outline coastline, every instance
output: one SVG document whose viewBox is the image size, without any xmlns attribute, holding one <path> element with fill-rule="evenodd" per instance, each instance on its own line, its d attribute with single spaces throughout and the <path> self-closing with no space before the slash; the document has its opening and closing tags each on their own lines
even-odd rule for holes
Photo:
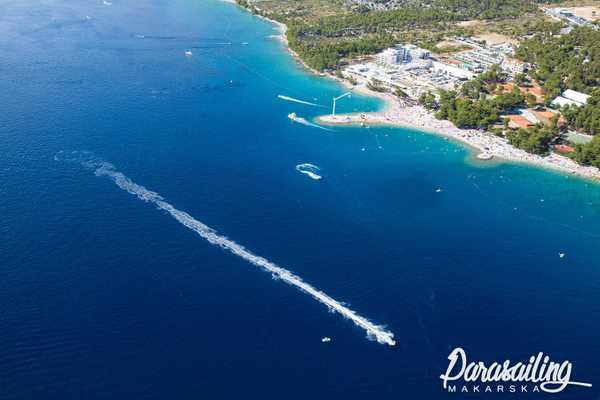
<svg viewBox="0 0 600 400">
<path fill-rule="evenodd" d="M 444 137 L 460 142 L 470 148 L 475 150 L 476 156 L 483 155 L 492 156 L 494 160 L 503 160 L 520 164 L 539 167 L 578 176 L 600 182 L 600 170 L 593 167 L 582 166 L 567 158 L 553 153 L 545 157 L 528 153 L 509 144 L 507 140 L 479 130 L 458 128 L 448 121 L 435 119 L 434 115 L 421 106 L 404 106 L 390 95 L 377 93 L 377 97 L 384 99 L 386 103 L 384 110 L 378 112 L 357 114 L 339 114 L 334 117 L 327 115 L 317 117 L 316 121 L 324 125 L 359 125 L 363 123 L 367 125 L 385 125 L 412 129 Z M 365 88 L 361 92 L 369 89 Z"/>
<path fill-rule="evenodd" d="M 278 34 L 273 35 L 269 36 L 279 41 L 284 45 L 286 50 L 292 55 L 295 60 L 299 62 L 302 66 L 311 72 L 312 74 L 323 77 L 330 77 L 335 79 L 341 81 L 330 74 L 324 73 L 316 70 L 309 66 L 294 50 L 290 48 L 286 35 L 288 28 L 284 23 L 280 22 L 264 16 L 252 13 L 251 10 L 244 7 L 239 4 L 234 0 L 221 0 L 221 1 L 233 4 L 248 12 L 253 16 L 264 20 L 276 26 L 279 32 Z"/>
<path fill-rule="evenodd" d="M 313 74 L 322 77 L 329 77 L 341 81 L 330 74 L 324 73 L 316 70 L 308 65 L 289 45 L 287 38 L 287 25 L 264 16 L 256 15 L 256 16 L 269 22 L 277 26 L 279 30 L 279 34 L 275 35 L 272 35 L 272 37 L 280 41 L 285 47 L 288 52 L 292 55 L 295 60 L 301 64 L 304 68 L 308 70 Z"/>
<path fill-rule="evenodd" d="M 438 135 L 461 143 L 476 152 L 475 157 L 482 161 L 492 159 L 541 168 L 577 176 L 600 183 L 600 169 L 589 166 L 583 166 L 566 157 L 553 153 L 545 157 L 532 154 L 510 145 L 507 140 L 481 130 L 458 128 L 449 121 L 436 119 L 433 114 L 420 105 L 406 105 L 398 98 L 389 93 L 377 92 L 366 87 L 366 82 L 360 82 L 356 85 L 329 73 L 320 72 L 312 68 L 304 62 L 298 54 L 290 48 L 286 36 L 287 26 L 280 22 L 260 15 L 252 14 L 273 24 L 278 28 L 279 34 L 272 36 L 283 43 L 286 49 L 302 66 L 315 75 L 331 79 L 351 90 L 367 96 L 379 98 L 385 102 L 382 110 L 375 112 L 344 114 L 339 114 L 334 117 L 327 115 L 318 116 L 315 121 L 321 124 L 331 126 L 340 125 L 354 126 L 364 124 L 393 126 L 418 130 L 428 134 Z M 238 5 L 244 10 L 249 11 L 232 0 L 221 0 Z"/>
</svg>

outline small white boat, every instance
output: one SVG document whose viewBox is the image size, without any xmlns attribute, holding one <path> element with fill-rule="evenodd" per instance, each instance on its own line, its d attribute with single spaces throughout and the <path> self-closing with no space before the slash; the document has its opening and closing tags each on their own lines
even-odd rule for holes
<svg viewBox="0 0 600 400">
<path fill-rule="evenodd" d="M 189 57 L 193 55 L 192 51 L 191 50 L 187 50 L 186 52 L 185 50 L 185 55 Z"/>
<path fill-rule="evenodd" d="M 566 255 L 566 253 L 562 252 L 558 254 L 560 255 L 559 256 L 561 259 L 565 257 Z"/>
<path fill-rule="evenodd" d="M 442 188 L 438 187 L 439 188 L 436 188 L 435 192 L 437 193 L 441 193 L 443 191 Z"/>
<path fill-rule="evenodd" d="M 327 337 L 324 337 L 320 340 L 324 343 L 326 343 L 331 342 L 331 338 Z"/>
<path fill-rule="evenodd" d="M 477 157 L 480 160 L 491 160 L 493 157 L 493 155 L 487 152 L 485 152 L 478 154 Z"/>
<path fill-rule="evenodd" d="M 291 112 L 293 113 L 288 114 L 288 118 L 294 121 L 298 118 L 296 113 L 295 112 Z"/>
</svg>

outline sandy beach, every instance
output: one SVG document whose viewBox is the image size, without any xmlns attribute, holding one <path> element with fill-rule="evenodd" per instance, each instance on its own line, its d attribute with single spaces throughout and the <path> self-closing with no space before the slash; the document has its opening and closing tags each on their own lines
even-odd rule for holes
<svg viewBox="0 0 600 400">
<path fill-rule="evenodd" d="M 371 113 L 337 114 L 336 116 L 324 115 L 316 118 L 316 122 L 325 125 L 389 125 L 416 129 L 446 137 L 466 144 L 474 149 L 485 158 L 491 156 L 495 159 L 500 159 L 514 162 L 531 164 L 541 167 L 600 181 L 600 170 L 594 167 L 588 167 L 582 166 L 568 158 L 554 153 L 545 157 L 537 156 L 516 148 L 509 144 L 507 140 L 484 131 L 471 129 L 459 129 L 449 121 L 436 119 L 433 114 L 421 106 L 407 104 L 391 94 L 374 92 L 362 85 L 358 85 L 353 89 L 360 93 L 378 97 L 384 100 L 386 105 L 382 111 Z"/>
</svg>

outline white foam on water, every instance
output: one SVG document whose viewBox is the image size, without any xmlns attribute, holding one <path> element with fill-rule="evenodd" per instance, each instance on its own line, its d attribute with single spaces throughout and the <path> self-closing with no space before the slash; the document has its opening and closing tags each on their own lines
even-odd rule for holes
<svg viewBox="0 0 600 400">
<path fill-rule="evenodd" d="M 313 106 L 318 107 L 323 107 L 323 106 L 318 104 L 302 100 L 287 96 L 283 95 L 278 95 L 277 97 L 282 100 L 293 102 L 301 104 Z"/>
<path fill-rule="evenodd" d="M 303 164 L 299 164 L 295 167 L 296 171 L 297 171 L 308 176 L 312 179 L 317 180 L 321 180 L 323 176 L 319 175 L 320 169 L 319 167 L 313 164 L 307 163 L 301 163 Z"/>
<path fill-rule="evenodd" d="M 300 117 L 297 117 L 293 119 L 293 121 L 307 126 L 316 128 L 328 131 L 334 131 L 332 130 L 327 128 L 313 123 L 308 121 L 304 118 Z"/>
<path fill-rule="evenodd" d="M 366 331 L 367 337 L 383 344 L 395 346 L 394 334 L 383 326 L 377 325 L 328 295 L 302 280 L 300 277 L 270 261 L 253 253 L 234 241 L 222 235 L 185 212 L 177 209 L 157 193 L 135 183 L 109 163 L 94 157 L 89 153 L 74 152 L 67 156 L 62 152 L 54 156 L 57 161 L 75 161 L 92 170 L 96 176 L 109 178 L 121 189 L 135 196 L 142 201 L 154 204 L 159 209 L 164 211 L 180 223 L 191 230 L 210 243 L 223 249 L 272 274 L 273 278 L 279 279 L 309 295 L 314 299 L 328 307 L 331 312 L 336 312 L 355 323 L 359 327 Z"/>
</svg>

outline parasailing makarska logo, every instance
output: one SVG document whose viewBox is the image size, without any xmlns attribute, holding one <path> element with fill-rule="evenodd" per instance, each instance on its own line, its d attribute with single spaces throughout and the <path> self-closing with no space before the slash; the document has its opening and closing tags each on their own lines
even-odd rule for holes
<svg viewBox="0 0 600 400">
<path fill-rule="evenodd" d="M 440 375 L 443 390 L 452 393 L 546 393 L 555 394 L 561 392 L 569 386 L 592 387 L 592 383 L 584 383 L 571 380 L 573 365 L 567 360 L 560 362 L 552 361 L 549 356 L 541 352 L 536 355 L 532 355 L 526 362 L 520 362 L 512 363 L 509 359 L 502 362 L 494 362 L 488 365 L 483 362 L 468 362 L 466 351 L 458 346 L 448 356 L 449 363 L 445 374 Z"/>
</svg>

